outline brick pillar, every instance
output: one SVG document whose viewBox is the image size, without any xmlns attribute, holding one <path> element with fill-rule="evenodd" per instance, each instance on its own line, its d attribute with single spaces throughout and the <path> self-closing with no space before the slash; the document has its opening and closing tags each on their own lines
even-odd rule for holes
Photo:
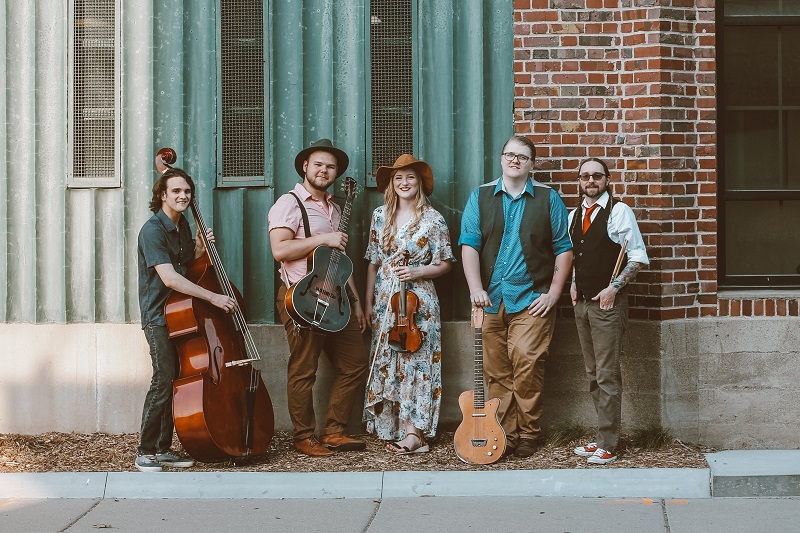
<svg viewBox="0 0 800 533">
<path fill-rule="evenodd" d="M 541 149 L 536 178 L 557 188 L 571 208 L 578 204 L 577 168 L 581 158 L 595 156 L 606 160 L 612 170 L 612 192 L 635 209 L 652 264 L 631 287 L 631 316 L 658 320 L 716 314 L 716 84 L 714 0 L 515 0 L 515 130 L 531 137 Z"/>
</svg>

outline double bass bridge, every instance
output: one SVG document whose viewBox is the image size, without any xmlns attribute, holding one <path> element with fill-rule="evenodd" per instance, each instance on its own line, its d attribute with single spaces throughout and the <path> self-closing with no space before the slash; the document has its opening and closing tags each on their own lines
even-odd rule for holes
<svg viewBox="0 0 800 533">
<path fill-rule="evenodd" d="M 243 359 L 232 361 L 225 363 L 225 367 L 231 367 L 244 366 L 250 364 L 255 361 L 256 361 L 260 360 L 257 358 L 246 358 L 248 359 Z"/>
</svg>

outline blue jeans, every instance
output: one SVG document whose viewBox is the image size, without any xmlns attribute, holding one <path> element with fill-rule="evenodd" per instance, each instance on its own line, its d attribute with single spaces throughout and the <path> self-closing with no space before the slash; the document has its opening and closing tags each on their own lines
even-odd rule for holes
<svg viewBox="0 0 800 533">
<path fill-rule="evenodd" d="M 173 381 L 177 375 L 178 369 L 178 357 L 174 344 L 170 341 L 167 327 L 149 324 L 143 329 L 149 345 L 153 370 L 153 374 L 148 392 L 144 402 L 140 435 L 139 454 L 154 454 L 169 451 L 171 445 L 174 427 L 173 416 Z"/>
</svg>

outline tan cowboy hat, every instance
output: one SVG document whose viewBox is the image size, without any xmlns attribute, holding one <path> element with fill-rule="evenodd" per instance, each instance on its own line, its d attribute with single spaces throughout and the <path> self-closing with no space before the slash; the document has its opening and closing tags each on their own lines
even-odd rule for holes
<svg viewBox="0 0 800 533">
<path fill-rule="evenodd" d="M 308 147 L 302 150 L 296 155 L 295 162 L 295 169 L 300 177 L 305 177 L 303 169 L 303 164 L 313 152 L 320 151 L 330 152 L 337 160 L 337 178 L 341 176 L 346 170 L 349 164 L 349 158 L 344 151 L 333 146 L 332 142 L 328 139 L 323 138 L 314 142 Z"/>
<path fill-rule="evenodd" d="M 408 154 L 401 154 L 392 166 L 383 166 L 379 167 L 376 173 L 376 183 L 377 187 L 380 191 L 384 191 L 388 185 L 393 171 L 401 168 L 410 167 L 414 169 L 420 177 L 422 181 L 422 188 L 425 195 L 430 197 L 434 188 L 434 180 L 431 168 L 426 162 L 419 160 Z"/>
</svg>

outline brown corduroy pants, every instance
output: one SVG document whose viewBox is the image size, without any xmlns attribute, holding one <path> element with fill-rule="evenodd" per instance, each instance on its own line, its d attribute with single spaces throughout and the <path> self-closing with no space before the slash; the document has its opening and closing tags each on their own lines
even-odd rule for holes
<svg viewBox="0 0 800 533">
<path fill-rule="evenodd" d="M 304 329 L 295 335 L 294 323 L 286 310 L 285 303 L 286 288 L 282 286 L 278 291 L 277 304 L 279 315 L 286 331 L 290 354 L 288 365 L 287 380 L 288 409 L 294 428 L 294 441 L 303 440 L 314 435 L 316 424 L 313 401 L 313 391 L 320 355 L 324 350 L 335 372 L 331 387 L 329 402 L 321 435 L 325 435 L 342 432 L 346 426 L 355 401 L 363 397 L 368 365 L 366 348 L 358 325 L 352 316 L 347 326 L 337 333 L 322 333 Z"/>
</svg>

